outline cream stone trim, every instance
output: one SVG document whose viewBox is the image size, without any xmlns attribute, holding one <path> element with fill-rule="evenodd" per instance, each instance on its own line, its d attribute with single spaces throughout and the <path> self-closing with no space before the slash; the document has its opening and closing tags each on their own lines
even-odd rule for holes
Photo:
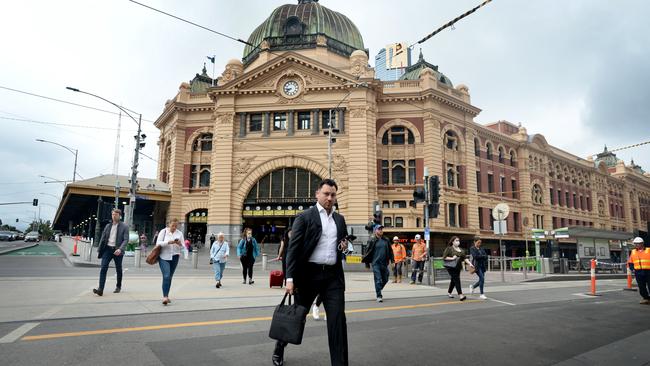
<svg viewBox="0 0 650 366">
<path fill-rule="evenodd" d="M 201 134 L 206 133 L 213 133 L 213 144 L 214 142 L 214 134 L 211 127 L 203 127 L 198 129 L 191 134 L 187 140 L 185 148 L 185 151 L 190 152 L 192 152 L 192 145 L 193 143 Z"/>
</svg>

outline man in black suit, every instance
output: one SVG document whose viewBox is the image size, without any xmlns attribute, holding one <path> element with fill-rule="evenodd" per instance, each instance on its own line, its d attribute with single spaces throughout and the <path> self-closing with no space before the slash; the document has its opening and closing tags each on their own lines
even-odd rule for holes
<svg viewBox="0 0 650 366">
<path fill-rule="evenodd" d="M 101 266 L 99 284 L 98 288 L 93 289 L 93 293 L 99 296 L 102 296 L 109 264 L 111 260 L 114 260 L 117 277 L 117 284 L 114 293 L 119 293 L 121 290 L 123 272 L 122 267 L 123 253 L 128 242 L 129 238 L 129 230 L 128 225 L 120 221 L 121 213 L 120 209 L 116 208 L 112 210 L 112 222 L 106 225 L 102 233 L 99 243 L 98 256 L 101 260 Z"/>
<path fill-rule="evenodd" d="M 343 253 L 347 248 L 347 229 L 344 217 L 333 211 L 338 188 L 337 184 L 332 179 L 325 179 L 319 183 L 316 193 L 317 204 L 297 216 L 292 227 L 292 235 L 286 253 L 286 291 L 291 294 L 295 294 L 295 302 L 309 309 L 316 296 L 320 295 L 327 315 L 328 341 L 332 365 L 348 365 L 348 349 L 344 294 L 345 282 L 342 264 Z M 272 359 L 275 366 L 283 366 L 285 342 L 277 341 Z"/>
</svg>

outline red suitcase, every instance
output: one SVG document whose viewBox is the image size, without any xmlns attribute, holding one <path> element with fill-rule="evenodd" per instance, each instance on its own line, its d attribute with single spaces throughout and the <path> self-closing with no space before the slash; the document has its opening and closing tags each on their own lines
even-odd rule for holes
<svg viewBox="0 0 650 366">
<path fill-rule="evenodd" d="M 276 286 L 283 287 L 283 283 L 284 277 L 283 271 L 279 270 L 274 270 L 270 272 L 270 287 Z"/>
</svg>

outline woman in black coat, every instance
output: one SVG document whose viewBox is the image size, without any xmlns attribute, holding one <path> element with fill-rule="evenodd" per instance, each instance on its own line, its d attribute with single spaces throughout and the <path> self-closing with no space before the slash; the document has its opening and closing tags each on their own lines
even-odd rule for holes
<svg viewBox="0 0 650 366">
<path fill-rule="evenodd" d="M 484 279 L 485 273 L 487 269 L 487 263 L 488 257 L 484 249 L 481 248 L 481 239 L 474 239 L 474 245 L 470 249 L 470 254 L 472 258 L 472 262 L 475 268 L 478 277 L 478 281 L 474 284 L 470 284 L 470 292 L 472 295 L 478 286 L 480 290 L 480 299 L 486 299 L 486 296 L 484 294 Z"/>
</svg>

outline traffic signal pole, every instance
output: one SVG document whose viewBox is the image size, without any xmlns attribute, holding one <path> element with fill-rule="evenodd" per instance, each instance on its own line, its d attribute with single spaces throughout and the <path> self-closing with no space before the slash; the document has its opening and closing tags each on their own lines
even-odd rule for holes
<svg viewBox="0 0 650 366">
<path fill-rule="evenodd" d="M 430 233 L 429 226 L 429 206 L 430 202 L 429 189 L 429 176 L 428 167 L 424 167 L 424 185 L 425 197 L 424 216 L 425 234 L 428 232 Z M 431 287 L 431 274 L 434 268 L 433 261 L 431 257 L 430 248 L 430 235 L 425 235 L 425 237 L 426 249 L 428 265 L 427 276 L 427 285 Z M 435 282 L 435 276 L 434 278 L 434 284 Z"/>
</svg>

